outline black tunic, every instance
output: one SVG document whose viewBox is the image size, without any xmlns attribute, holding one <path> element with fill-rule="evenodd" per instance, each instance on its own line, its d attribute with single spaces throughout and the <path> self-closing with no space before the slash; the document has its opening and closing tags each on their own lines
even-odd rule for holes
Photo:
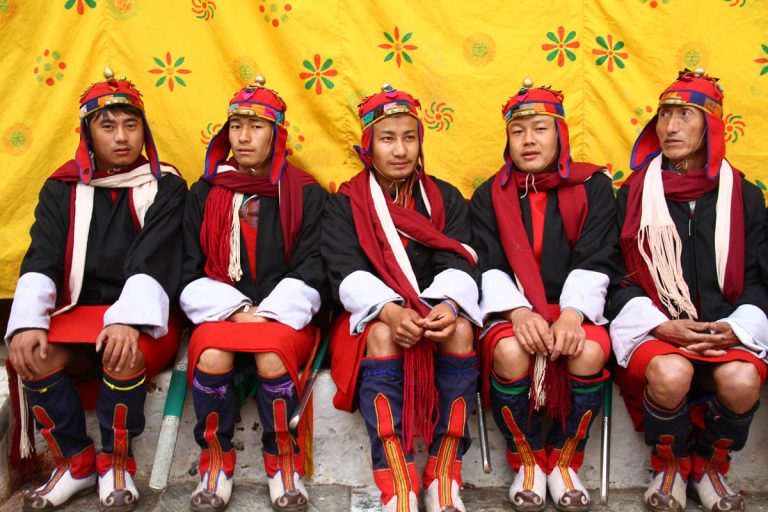
<svg viewBox="0 0 768 512">
<path fill-rule="evenodd" d="M 284 244 L 277 197 L 260 197 L 256 251 L 256 280 L 252 278 L 246 244 L 241 233 L 240 256 L 243 275 L 239 281 L 230 284 L 257 304 L 267 297 L 283 278 L 293 278 L 303 282 L 323 295 L 325 276 L 324 263 L 320 255 L 321 219 L 327 193 L 317 184 L 303 186 L 303 218 L 301 230 L 292 250 L 290 262 L 286 263 L 284 256 Z M 201 247 L 200 236 L 205 205 L 212 186 L 201 179 L 191 187 L 186 209 L 183 230 L 185 258 L 183 268 L 183 287 L 200 278 L 206 277 L 204 270 L 206 259 Z"/>
<path fill-rule="evenodd" d="M 570 272 L 577 269 L 603 273 L 611 280 L 616 280 L 620 269 L 619 263 L 620 257 L 616 219 L 616 209 L 611 179 L 601 173 L 597 173 L 584 183 L 588 205 L 588 213 L 580 236 L 572 250 L 566 236 L 558 206 L 557 189 L 548 190 L 543 233 L 543 238 L 540 268 L 548 303 L 557 305 L 565 282 Z M 513 273 L 501 244 L 497 219 L 492 200 L 492 187 L 495 176 L 489 179 L 476 190 L 471 201 L 473 244 L 478 253 L 481 272 L 497 269 L 512 277 Z M 520 199 L 521 212 L 529 243 L 533 244 L 533 232 L 530 203 L 527 196 Z"/>
<path fill-rule="evenodd" d="M 665 200 L 682 244 L 681 265 L 684 279 L 689 289 L 690 297 L 698 312 L 700 321 L 714 321 L 727 317 L 740 305 L 751 304 L 768 313 L 768 291 L 760 273 L 759 255 L 766 250 L 764 225 L 765 219 L 765 206 L 761 190 L 744 179 L 743 188 L 745 243 L 745 267 L 744 290 L 740 298 L 733 304 L 728 303 L 720 290 L 717 278 L 714 238 L 716 215 L 717 188 L 697 200 L 692 215 L 689 203 Z M 626 304 L 635 297 L 648 297 L 642 288 L 623 279 L 620 286 L 614 288 L 609 295 L 607 310 L 609 318 L 615 318 Z M 624 185 L 619 192 L 617 200 L 620 225 L 624 223 L 629 189 Z M 680 318 L 688 318 L 684 313 Z"/>
<path fill-rule="evenodd" d="M 328 273 L 334 299 L 339 302 L 339 286 L 346 277 L 356 271 L 365 271 L 377 276 L 377 272 L 363 251 L 358 241 L 350 201 L 347 196 L 337 193 L 330 197 L 324 213 L 322 253 L 328 267 Z M 456 269 L 467 273 L 478 285 L 480 276 L 476 268 L 461 256 L 451 251 L 434 250 L 410 239 L 405 249 L 421 290 L 426 289 L 438 274 L 449 269 Z M 466 201 L 458 190 L 447 182 L 431 177 L 439 187 L 444 202 L 445 220 L 444 234 L 466 244 L 470 244 L 471 239 L 469 213 Z M 427 210 L 420 193 L 415 193 L 415 208 L 418 213 L 428 218 Z"/>
<path fill-rule="evenodd" d="M 92 215 L 87 244 L 83 287 L 78 301 L 78 305 L 104 305 L 114 303 L 119 297 L 127 279 L 138 274 L 146 274 L 158 282 L 172 301 L 177 293 L 181 275 L 181 259 L 182 243 L 179 235 L 186 192 L 186 183 L 181 177 L 169 174 L 159 180 L 157 195 L 146 213 L 143 228 L 139 231 L 133 221 L 129 204 L 130 188 L 109 189 L 95 186 Z M 35 272 L 47 275 L 55 284 L 60 302 L 63 295 L 61 287 L 66 286 L 64 271 L 66 247 L 70 221 L 70 191 L 77 184 L 47 179 L 41 190 L 35 213 L 35 221 L 30 231 L 31 243 L 21 265 L 21 274 Z M 117 192 L 116 199 L 112 200 L 110 189 Z"/>
</svg>

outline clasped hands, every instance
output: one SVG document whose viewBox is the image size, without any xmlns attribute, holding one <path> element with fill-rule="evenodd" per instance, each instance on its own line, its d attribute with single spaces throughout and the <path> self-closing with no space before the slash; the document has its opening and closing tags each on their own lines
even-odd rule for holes
<svg viewBox="0 0 768 512">
<path fill-rule="evenodd" d="M 726 354 L 725 350 L 738 344 L 739 340 L 728 322 L 702 322 L 686 319 L 681 320 L 669 320 L 652 329 L 651 334 L 658 339 L 680 347 L 683 351 L 706 357 L 718 357 Z"/>
<path fill-rule="evenodd" d="M 393 342 L 404 349 L 410 348 L 419 342 L 423 337 L 438 343 L 445 341 L 451 337 L 455 331 L 457 317 L 454 311 L 459 311 L 455 301 L 451 301 L 454 307 L 443 301 L 432 308 L 426 317 L 422 318 L 416 311 L 400 306 L 394 302 L 387 303 L 380 312 L 378 318 L 388 326 L 392 335 Z"/>
<path fill-rule="evenodd" d="M 575 357 L 581 354 L 586 338 L 584 330 L 581 326 L 582 317 L 576 310 L 569 308 L 563 309 L 558 319 L 550 325 L 541 315 L 526 307 L 519 307 L 508 312 L 504 315 L 513 325 L 515 336 L 522 349 L 531 355 L 547 356 L 553 361 L 562 355 L 568 357 Z"/>
</svg>

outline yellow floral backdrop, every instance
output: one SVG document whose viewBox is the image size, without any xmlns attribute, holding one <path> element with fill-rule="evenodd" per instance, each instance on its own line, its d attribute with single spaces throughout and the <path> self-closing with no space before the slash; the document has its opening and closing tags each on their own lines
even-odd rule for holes
<svg viewBox="0 0 768 512">
<path fill-rule="evenodd" d="M 286 101 L 291 159 L 332 191 L 361 167 L 351 147 L 360 139 L 355 105 L 387 81 L 421 99 L 425 124 L 426 171 L 455 183 L 466 196 L 501 165 L 505 136 L 500 107 L 526 76 L 564 91 L 574 158 L 608 165 L 617 183 L 626 177 L 630 150 L 637 133 L 653 114 L 659 93 L 682 69 L 702 66 L 720 79 L 725 92 L 727 154 L 732 163 L 765 190 L 768 150 L 760 137 L 768 135 L 768 4 L 762 0 L 519 0 L 515 2 L 307 0 L 0 0 L 0 166 L 3 170 L 0 191 L 0 298 L 11 297 L 29 235 L 37 193 L 46 177 L 74 154 L 78 138 L 78 97 L 90 83 L 99 80 L 105 65 L 133 81 L 144 94 L 148 118 L 162 159 L 177 166 L 190 183 L 200 176 L 207 143 L 223 122 L 229 97 L 261 72 Z"/>
</svg>

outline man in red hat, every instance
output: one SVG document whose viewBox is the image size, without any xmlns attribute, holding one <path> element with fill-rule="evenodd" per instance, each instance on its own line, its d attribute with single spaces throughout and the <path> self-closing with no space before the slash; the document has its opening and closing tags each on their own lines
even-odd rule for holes
<svg viewBox="0 0 768 512">
<path fill-rule="evenodd" d="M 190 341 L 188 365 L 196 415 L 195 438 L 202 450 L 199 466 L 201 481 L 191 496 L 192 510 L 224 510 L 232 493 L 236 454 L 233 441 L 238 402 L 234 387 L 236 372 L 246 377 L 245 396 L 255 395 L 261 422 L 264 461 L 272 505 L 277 510 L 306 510 L 308 495 L 300 479 L 304 474 L 304 450 L 309 434 L 306 422 L 294 430 L 287 423 L 298 401 L 300 366 L 307 361 L 318 337 L 314 319 L 320 308 L 325 271 L 320 254 L 320 221 L 327 193 L 309 175 L 286 161 L 285 103 L 276 92 L 265 87 L 260 75 L 255 84 L 238 91 L 230 102 L 226 123 L 208 146 L 204 176 L 191 187 L 184 222 L 185 253 L 181 307 L 197 327 Z"/>
<path fill-rule="evenodd" d="M 471 201 L 473 236 L 483 270 L 481 307 L 488 326 L 482 337 L 482 383 L 498 426 L 506 440 L 508 462 L 516 474 L 508 495 L 516 511 L 539 511 L 545 508 L 547 487 L 557 510 L 582 511 L 590 507 L 590 496 L 578 477 L 590 426 L 600 408 L 603 384 L 609 373 L 603 368 L 611 351 L 603 310 L 609 283 L 618 275 L 619 251 L 612 181 L 600 166 L 572 161 L 561 93 L 546 87 L 533 87 L 533 81 L 526 79 L 521 90 L 501 109 L 506 122 L 507 140 L 502 169 L 477 189 Z M 545 443 L 537 410 L 544 409 L 554 420 Z"/>
<path fill-rule="evenodd" d="M 466 422 L 473 409 L 477 375 L 472 323 L 480 325 L 475 253 L 469 246 L 470 230 L 467 203 L 456 188 L 425 173 L 422 149 L 423 133 L 418 100 L 385 84 L 381 92 L 366 98 L 358 107 L 363 129 L 362 146 L 356 148 L 365 168 L 342 186 L 325 209 L 322 252 L 327 264 L 334 296 L 346 310 L 334 326 L 331 342 L 331 371 L 338 390 L 333 402 L 337 408 L 351 412 L 358 405 L 369 432 L 374 478 L 386 511 L 417 511 L 418 472 L 413 459 L 413 437 L 421 436 L 430 453 L 422 476 L 428 512 L 465 510 L 459 494 L 461 486 L 461 458 L 471 442 Z"/>
<path fill-rule="evenodd" d="M 644 427 L 646 443 L 650 446 L 654 478 L 644 495 L 647 507 L 656 511 L 679 511 L 685 509 L 686 485 L 690 483 L 707 511 L 744 510 L 744 499 L 730 488 L 725 480 L 731 452 L 743 449 L 758 402 L 760 386 L 765 379 L 768 342 L 768 290 L 760 275 L 758 256 L 765 249 L 764 202 L 760 189 L 745 180 L 726 160 L 722 103 L 724 95 L 716 80 L 700 70 L 681 72 L 677 80 L 661 94 L 657 113 L 640 134 L 633 151 L 631 165 L 636 172 L 623 184 L 618 196 L 621 245 L 626 266 L 626 276 L 611 298 L 611 337 L 619 368 L 616 378 L 637 428 Z"/>
<path fill-rule="evenodd" d="M 18 395 L 15 377 L 11 382 L 12 396 L 21 401 L 16 432 L 21 442 L 21 458 L 31 454 L 26 423 L 27 402 L 52 453 L 55 465 L 48 482 L 24 495 L 24 510 L 50 510 L 64 505 L 71 497 L 95 490 L 97 478 L 101 510 L 133 510 L 139 496 L 132 479 L 136 469 L 130 441 L 143 431 L 146 381 L 172 361 L 179 343 L 179 324 L 169 312 L 169 300 L 176 295 L 181 275 L 181 224 L 187 185 L 174 168 L 159 161 L 139 91 L 127 80 L 115 78 L 107 68 L 104 82 L 93 83 L 80 99 L 81 139 L 74 159 L 65 163 L 44 183 L 30 233 L 32 241 L 23 261 L 5 339 L 10 342 L 8 362 L 19 379 Z M 103 450 L 98 454 L 86 433 L 83 406 L 92 408 L 95 397 Z M 81 402 L 74 376 L 100 376 L 101 385 L 83 390 Z M 12 453 L 12 462 L 19 462 L 17 453 Z"/>
</svg>

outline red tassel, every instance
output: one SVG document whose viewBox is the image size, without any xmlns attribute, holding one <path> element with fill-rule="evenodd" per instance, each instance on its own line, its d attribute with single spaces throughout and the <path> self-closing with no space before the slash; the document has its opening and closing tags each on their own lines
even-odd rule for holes
<svg viewBox="0 0 768 512">
<path fill-rule="evenodd" d="M 225 187 L 212 187 L 206 202 L 201 229 L 200 239 L 202 251 L 206 255 L 205 272 L 209 277 L 222 282 L 231 283 L 229 275 L 230 241 L 230 233 L 232 222 L 232 201 L 235 193 Z"/>
<path fill-rule="evenodd" d="M 564 358 L 559 358 L 554 361 L 547 361 L 542 388 L 545 398 L 545 410 L 547 415 L 555 421 L 561 421 L 564 426 L 572 405 L 571 398 L 571 383 L 569 377 L 569 371 Z M 535 393 L 534 376 L 534 364 L 531 363 L 529 372 L 531 379 L 531 393 Z M 530 401 L 529 412 L 529 418 L 535 411 L 536 396 L 532 396 Z"/>
<path fill-rule="evenodd" d="M 439 419 L 439 411 L 437 407 L 438 397 L 434 382 L 433 349 L 429 341 L 422 339 L 417 345 L 404 353 L 404 394 L 402 423 L 404 452 L 407 454 L 413 451 L 414 429 L 415 424 L 415 434 L 423 439 L 427 447 L 431 444 L 433 433 Z"/>
</svg>

